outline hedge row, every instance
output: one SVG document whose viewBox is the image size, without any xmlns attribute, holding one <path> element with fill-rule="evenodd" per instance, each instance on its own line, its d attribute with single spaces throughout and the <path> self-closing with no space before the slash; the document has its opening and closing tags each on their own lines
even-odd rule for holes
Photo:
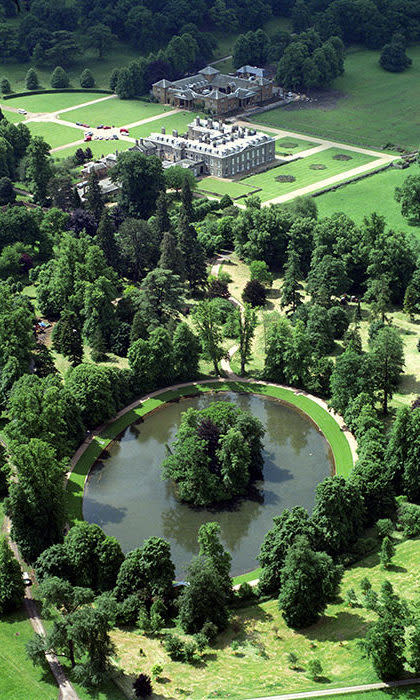
<svg viewBox="0 0 420 700">
<path fill-rule="evenodd" d="M 88 92 L 92 93 L 109 94 L 114 94 L 112 90 L 107 89 L 91 88 L 64 88 L 60 89 L 42 89 L 31 91 L 25 91 L 11 94 L 7 95 L 3 95 L 2 99 L 7 100 L 15 98 L 41 94 L 64 93 L 84 93 Z"/>
</svg>

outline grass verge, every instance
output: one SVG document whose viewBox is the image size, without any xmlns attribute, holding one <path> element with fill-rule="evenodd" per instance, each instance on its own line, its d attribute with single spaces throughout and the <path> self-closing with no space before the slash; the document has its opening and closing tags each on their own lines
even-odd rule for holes
<svg viewBox="0 0 420 700">
<path fill-rule="evenodd" d="M 159 104 L 146 102 L 139 100 L 121 100 L 117 98 L 110 99 L 66 112 L 58 116 L 68 121 L 85 123 L 90 126 L 95 127 L 100 124 L 120 126 L 125 125 L 161 114 L 173 108 Z"/>
<path fill-rule="evenodd" d="M 68 481 L 66 491 L 66 512 L 70 522 L 83 519 L 82 505 L 85 479 L 90 469 L 101 453 L 109 444 L 113 440 L 131 424 L 151 411 L 165 403 L 180 397 L 207 391 L 218 390 L 249 392 L 271 396 L 287 403 L 304 412 L 314 421 L 330 445 L 334 456 L 337 473 L 347 476 L 350 472 L 353 465 L 351 451 L 345 435 L 331 415 L 319 405 L 307 397 L 284 388 L 258 384 L 226 381 L 219 383 L 200 384 L 199 382 L 180 389 L 164 391 L 157 397 L 147 399 L 138 406 L 107 425 L 101 433 L 94 438 L 76 463 Z"/>
</svg>

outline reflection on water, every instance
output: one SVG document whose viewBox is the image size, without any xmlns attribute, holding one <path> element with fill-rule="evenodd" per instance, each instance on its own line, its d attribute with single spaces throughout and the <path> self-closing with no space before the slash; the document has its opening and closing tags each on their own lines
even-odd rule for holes
<svg viewBox="0 0 420 700">
<path fill-rule="evenodd" d="M 86 484 L 83 511 L 85 520 L 99 524 L 105 532 L 118 538 L 124 550 L 128 551 L 142 544 L 143 540 L 153 535 L 165 537 L 169 541 L 178 576 L 183 577 L 191 557 L 198 552 L 197 533 L 199 526 L 205 522 L 216 521 L 220 523 L 223 543 L 232 554 L 232 575 L 256 568 L 256 560 L 264 535 L 272 527 L 272 519 L 286 508 L 301 504 L 311 511 L 313 506 L 315 485 L 332 471 L 332 459 L 326 441 L 309 419 L 294 409 L 266 397 L 223 392 L 215 394 L 206 394 L 168 405 L 139 424 L 128 428 L 119 442 L 112 445 L 109 457 L 97 463 L 92 471 Z M 176 501 L 172 484 L 161 480 L 161 464 L 166 455 L 165 445 L 173 441 L 180 422 L 181 414 L 190 407 L 201 408 L 216 400 L 228 400 L 257 416 L 265 426 L 264 449 L 264 481 L 257 482 L 253 499 L 241 499 L 228 508 L 194 508 Z"/>
</svg>

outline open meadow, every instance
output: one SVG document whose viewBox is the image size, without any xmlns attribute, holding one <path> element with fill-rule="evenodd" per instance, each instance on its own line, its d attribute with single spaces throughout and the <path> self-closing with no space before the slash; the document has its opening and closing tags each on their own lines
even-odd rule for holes
<svg viewBox="0 0 420 700">
<path fill-rule="evenodd" d="M 328 148 L 328 149 L 295 161 L 284 164 L 260 174 L 250 176 L 241 181 L 244 184 L 260 188 L 263 191 L 258 194 L 263 202 L 291 192 L 368 163 L 375 160 L 373 157 L 353 151 L 346 151 L 336 148 Z M 278 177 L 285 178 L 285 181 L 278 181 Z M 289 177 L 292 181 L 287 181 Z"/>
<path fill-rule="evenodd" d="M 391 168 L 356 182 L 351 182 L 336 190 L 320 195 L 315 199 L 320 217 L 330 216 L 334 212 L 344 212 L 357 223 L 361 223 L 364 217 L 374 212 L 385 217 L 388 227 L 393 229 L 406 231 L 420 238 L 420 225 L 412 225 L 401 215 L 401 206 L 394 198 L 395 187 L 400 186 L 408 176 L 419 172 L 418 166 L 414 165 L 408 169 L 402 170 Z"/>
<path fill-rule="evenodd" d="M 350 49 L 346 57 L 344 74 L 335 80 L 331 90 L 319 93 L 318 102 L 307 103 L 303 102 L 286 108 L 278 108 L 252 118 L 257 123 L 348 143 L 369 147 L 380 148 L 389 142 L 410 149 L 419 148 L 419 125 L 418 116 L 420 112 L 420 46 L 409 46 L 408 53 L 414 63 L 405 73 L 393 73 L 384 71 L 379 65 L 379 52 L 365 49 Z"/>
<path fill-rule="evenodd" d="M 199 181 L 197 189 L 205 194 L 212 194 L 220 196 L 227 194 L 234 199 L 258 192 L 257 188 L 253 187 L 241 182 L 222 180 L 212 177 L 207 177 Z"/>
<path fill-rule="evenodd" d="M 102 124 L 121 126 L 125 125 L 155 116 L 170 110 L 169 106 L 137 100 L 121 100 L 117 97 L 111 97 L 110 99 L 84 107 L 66 112 L 58 116 L 68 121 L 85 123 L 91 126 Z"/>
<path fill-rule="evenodd" d="M 163 665 L 162 682 L 155 681 L 155 693 L 163 698 L 179 698 L 187 696 L 194 699 L 226 696 L 242 698 L 328 688 L 376 682 L 378 679 L 368 659 L 363 657 L 359 644 L 376 615 L 360 607 L 352 608 L 344 601 L 346 591 L 352 587 L 360 596 L 360 582 L 366 576 L 377 591 L 386 578 L 391 582 L 396 592 L 413 601 L 419 586 L 420 540 L 411 540 L 397 544 L 394 566 L 387 571 L 380 568 L 378 554 L 373 554 L 345 572 L 339 597 L 334 604 L 329 605 L 317 624 L 299 631 L 294 631 L 286 626 L 278 609 L 277 601 L 273 600 L 237 610 L 227 630 L 219 636 L 215 645 L 204 656 L 201 663 L 194 666 L 171 661 L 162 646 L 158 636 L 139 636 L 138 631 L 115 630 L 112 635 L 123 670 L 133 676 L 140 671 L 149 672 L 154 662 Z M 317 683 L 309 678 L 307 671 L 309 660 L 318 658 L 322 665 L 322 681 Z M 291 669 L 286 658 L 291 651 L 298 657 L 295 669 Z M 139 657 L 140 646 L 145 656 Z M 413 695 L 400 696 L 409 698 Z"/>
</svg>

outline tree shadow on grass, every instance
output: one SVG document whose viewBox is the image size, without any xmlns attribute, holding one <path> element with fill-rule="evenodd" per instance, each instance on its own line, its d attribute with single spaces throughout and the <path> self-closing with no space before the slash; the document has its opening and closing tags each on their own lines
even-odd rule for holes
<svg viewBox="0 0 420 700">
<path fill-rule="evenodd" d="M 386 568 L 386 571 L 390 572 L 401 573 L 406 573 L 407 571 L 407 569 L 398 565 L 393 564 L 389 564 Z"/>
<path fill-rule="evenodd" d="M 353 612 L 341 611 L 337 615 L 333 616 L 324 615 L 316 625 L 301 631 L 301 632 L 308 640 L 340 642 L 357 639 L 366 634 L 366 630 L 371 624 L 364 618 L 358 614 Z"/>
</svg>

